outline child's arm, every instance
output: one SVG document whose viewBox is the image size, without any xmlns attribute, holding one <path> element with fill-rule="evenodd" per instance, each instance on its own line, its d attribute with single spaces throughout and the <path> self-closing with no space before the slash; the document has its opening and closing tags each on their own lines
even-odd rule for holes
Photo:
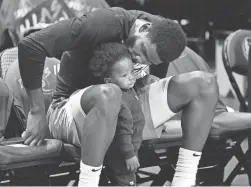
<svg viewBox="0 0 251 187">
<path fill-rule="evenodd" d="M 124 156 L 127 168 L 129 170 L 133 172 L 136 172 L 137 169 L 140 165 L 138 159 L 134 150 L 134 146 L 132 143 L 132 139 L 133 131 L 132 126 L 133 128 L 133 119 L 132 114 L 130 108 L 123 104 L 122 104 L 120 112 L 118 118 L 117 132 L 117 136 L 119 143 L 120 149 L 122 153 Z"/>
<path fill-rule="evenodd" d="M 135 157 L 134 147 L 132 143 L 132 137 L 131 139 L 133 132 L 132 128 L 133 126 L 133 119 L 131 111 L 129 107 L 122 103 L 120 113 L 119 111 L 118 119 L 117 130 L 116 135 L 119 142 L 120 149 L 126 160 L 127 159 L 132 158 L 134 155 Z"/>
</svg>

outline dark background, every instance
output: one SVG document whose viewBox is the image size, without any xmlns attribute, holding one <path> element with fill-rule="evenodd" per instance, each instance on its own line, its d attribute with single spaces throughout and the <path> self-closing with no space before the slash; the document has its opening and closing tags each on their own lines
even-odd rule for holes
<svg viewBox="0 0 251 187">
<path fill-rule="evenodd" d="M 189 20 L 189 24 L 182 26 L 186 33 L 189 41 L 188 45 L 208 61 L 214 61 L 215 49 L 215 40 L 220 38 L 224 39 L 227 31 L 234 31 L 240 29 L 250 29 L 251 19 L 251 0 L 145 0 L 142 6 L 135 0 L 106 0 L 112 6 L 118 6 L 123 7 L 127 9 L 139 9 L 153 14 L 157 14 L 162 16 L 180 21 L 183 19 Z M 207 35 L 209 37 L 204 37 Z"/>
</svg>

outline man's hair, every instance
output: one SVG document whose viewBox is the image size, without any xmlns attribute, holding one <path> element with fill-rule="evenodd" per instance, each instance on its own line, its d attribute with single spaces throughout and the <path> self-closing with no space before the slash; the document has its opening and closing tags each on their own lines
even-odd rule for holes
<svg viewBox="0 0 251 187">
<path fill-rule="evenodd" d="M 153 22 L 152 26 L 149 31 L 148 37 L 150 38 L 151 42 L 156 44 L 157 50 L 157 52 L 162 62 L 170 62 L 174 60 L 179 57 L 185 48 L 187 44 L 186 35 L 180 25 L 174 21 L 169 19 L 163 19 L 163 20 L 155 22 Z"/>
<path fill-rule="evenodd" d="M 98 46 L 94 51 L 91 58 L 89 66 L 92 71 L 93 71 L 94 75 L 95 76 L 101 79 L 110 75 L 110 73 L 111 67 L 118 61 L 127 58 L 131 59 L 131 54 L 130 54 L 128 49 L 124 44 L 116 43 L 106 43 Z"/>
</svg>

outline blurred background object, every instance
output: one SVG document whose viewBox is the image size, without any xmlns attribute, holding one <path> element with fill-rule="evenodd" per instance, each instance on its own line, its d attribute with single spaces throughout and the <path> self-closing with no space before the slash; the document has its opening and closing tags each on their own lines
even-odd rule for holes
<svg viewBox="0 0 251 187">
<path fill-rule="evenodd" d="M 76 16 L 80 16 L 86 13 L 93 11 L 98 8 L 102 8 L 109 7 L 105 0 L 18 0 L 2 0 L 0 10 L 0 49 L 3 49 L 7 47 L 15 46 L 18 41 L 22 38 L 24 33 L 28 30 L 37 26 L 40 27 L 39 23 L 53 23 Z"/>
</svg>

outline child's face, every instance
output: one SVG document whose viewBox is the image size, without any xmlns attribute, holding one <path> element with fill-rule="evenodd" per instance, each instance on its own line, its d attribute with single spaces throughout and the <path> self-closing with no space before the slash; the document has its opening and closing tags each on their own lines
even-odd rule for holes
<svg viewBox="0 0 251 187">
<path fill-rule="evenodd" d="M 109 78 L 111 82 L 119 86 L 120 88 L 125 89 L 129 89 L 133 87 L 135 83 L 136 79 L 133 68 L 133 64 L 132 60 L 128 58 L 124 58 L 114 64 L 111 69 L 111 74 L 110 78 Z"/>
</svg>

